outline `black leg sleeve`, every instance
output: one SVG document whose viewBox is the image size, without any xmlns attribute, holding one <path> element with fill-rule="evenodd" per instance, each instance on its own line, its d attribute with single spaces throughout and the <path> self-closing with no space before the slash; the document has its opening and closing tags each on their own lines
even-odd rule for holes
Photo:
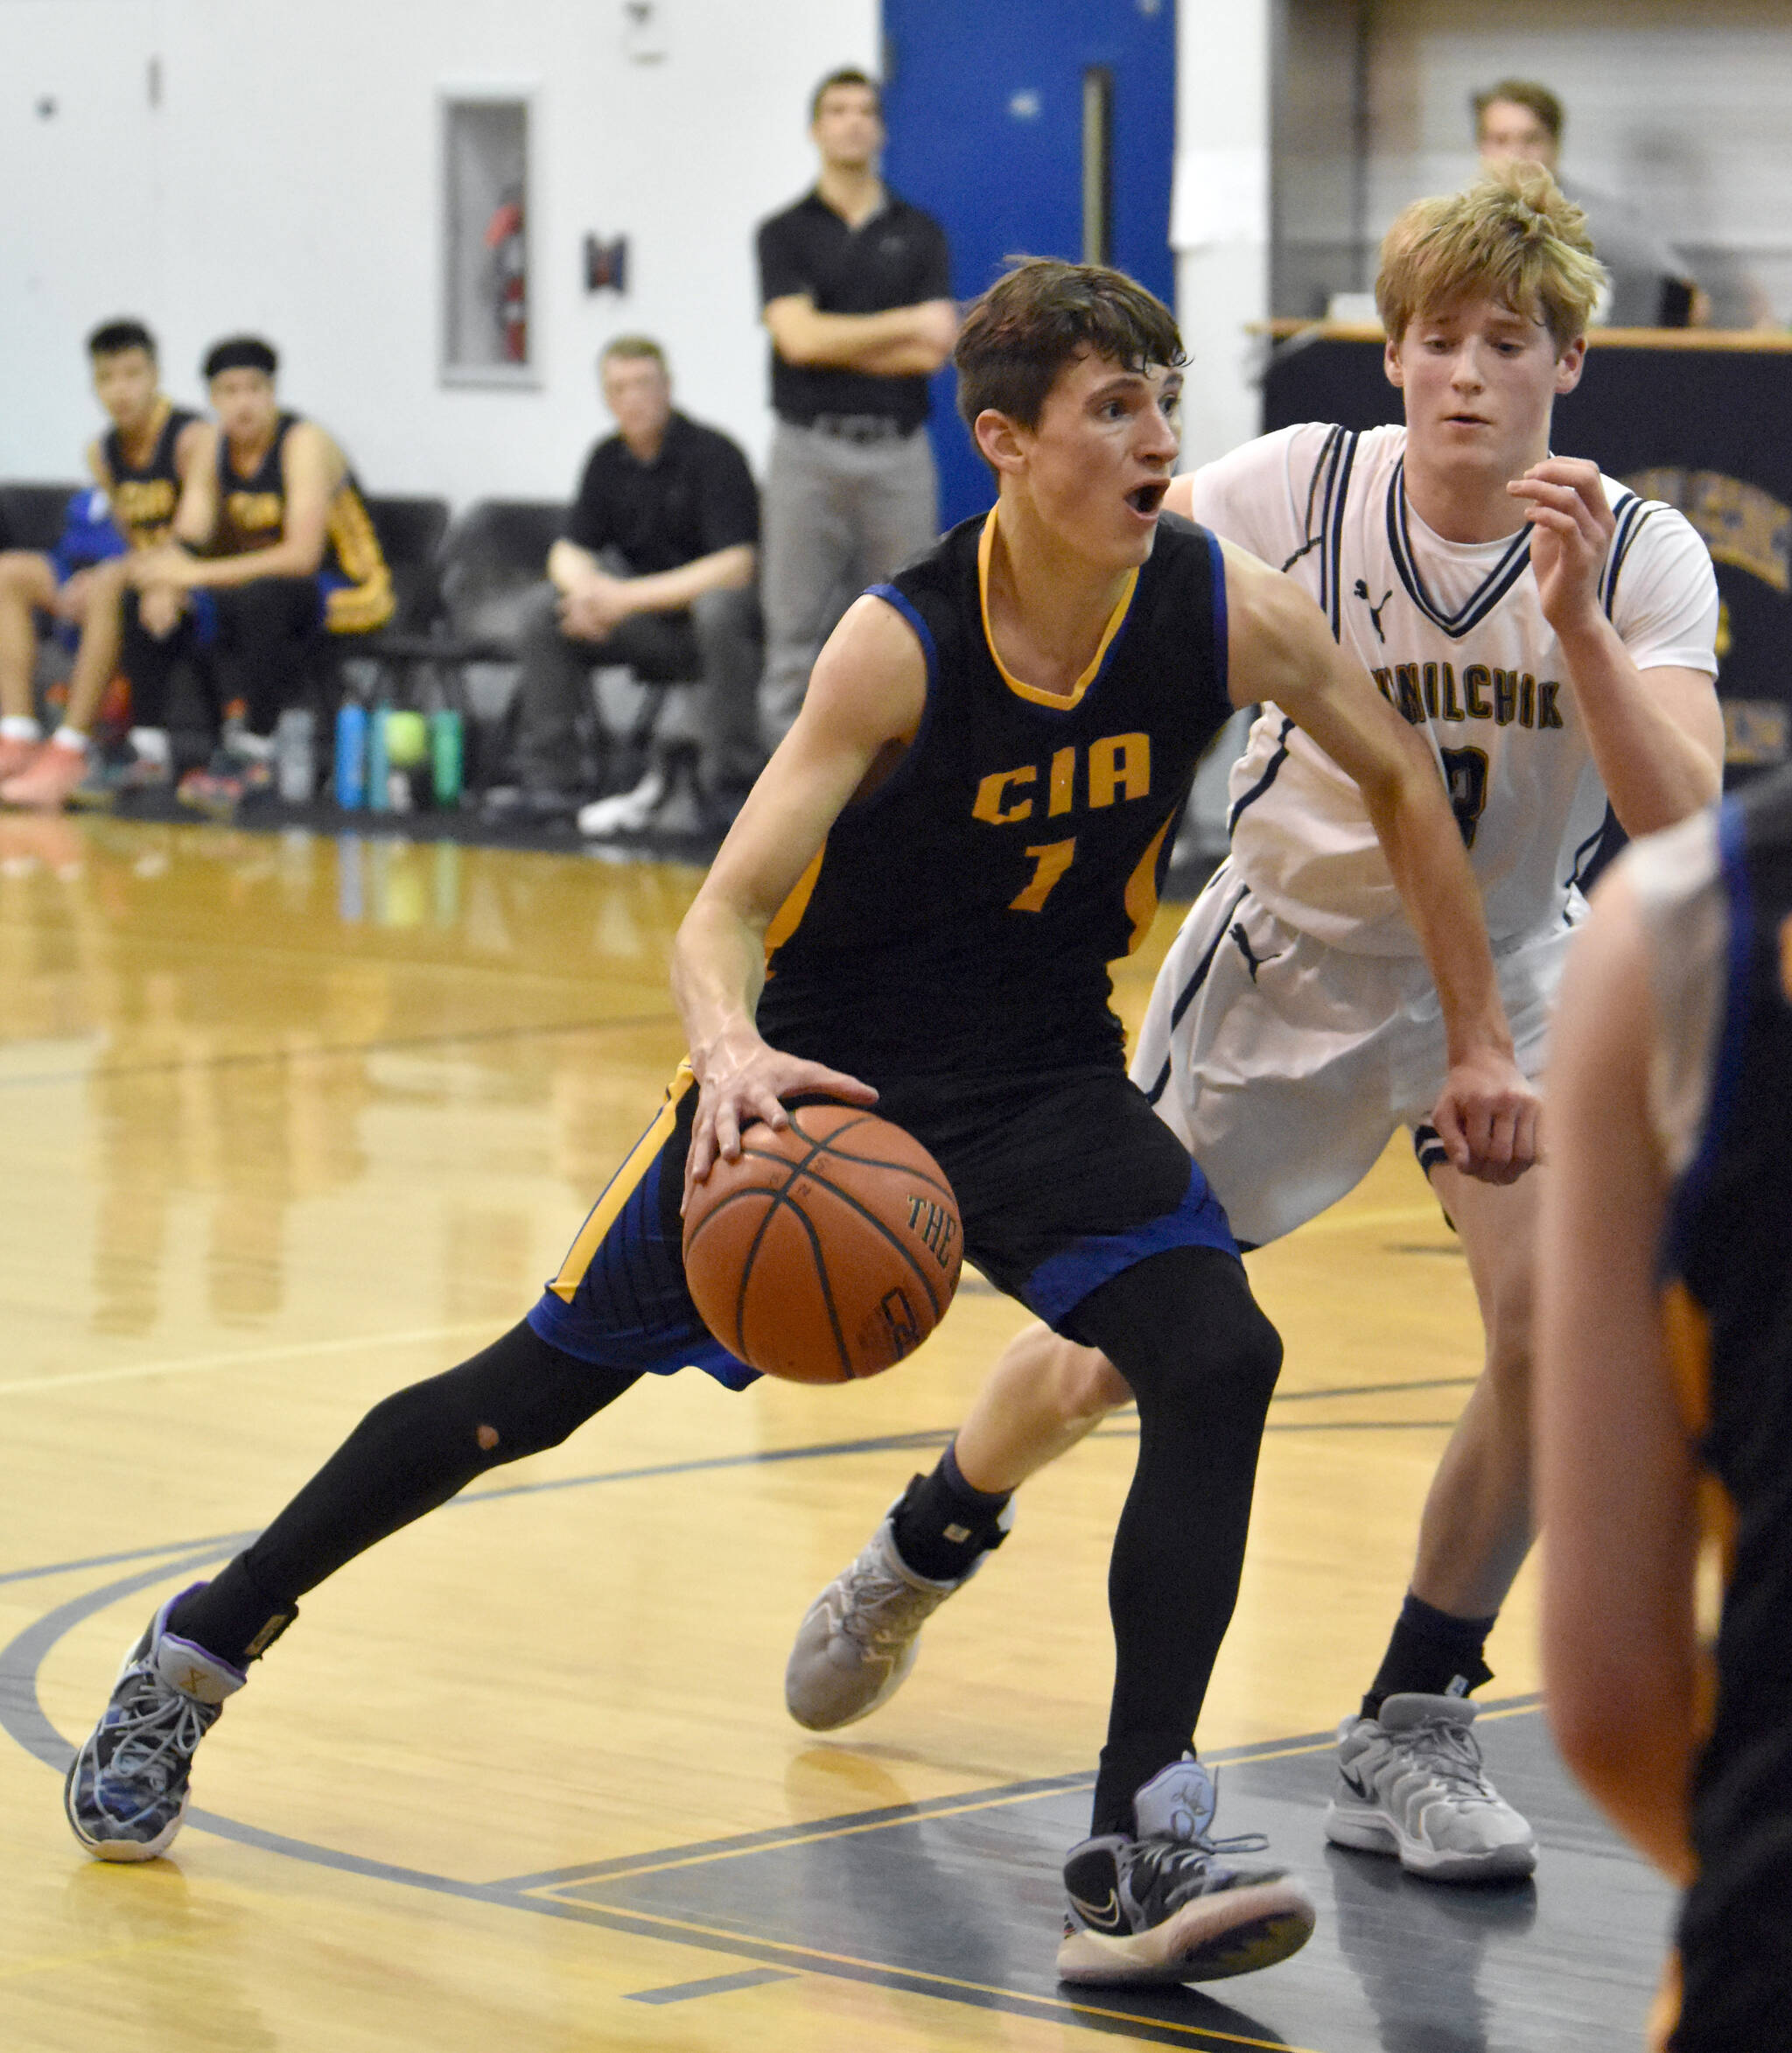
<svg viewBox="0 0 1792 2053">
<path fill-rule="evenodd" d="M 131 686 L 131 724 L 140 727 L 166 729 L 171 676 L 175 660 L 191 651 L 194 641 L 191 621 L 184 620 L 169 637 L 158 639 L 145 632 L 139 617 L 139 594 L 128 587 L 122 599 L 120 666 Z"/>
<path fill-rule="evenodd" d="M 213 1653 L 238 1665 L 262 1651 L 295 1614 L 298 1599 L 368 1547 L 444 1503 L 486 1470 L 556 1446 L 634 1384 L 639 1374 L 584 1363 L 547 1343 L 523 1322 L 458 1368 L 395 1393 L 378 1405 L 251 1546 L 215 1580 L 177 1607 L 170 1625 Z"/>
<path fill-rule="evenodd" d="M 1110 1598 L 1116 1642 L 1116 1677 L 1109 1732 L 1096 1786 L 1093 1830 L 1097 1833 L 1132 1831 L 1131 1799 L 1138 1786 L 1186 1750 L 1238 1593 L 1263 1428 L 1281 1362 L 1280 1339 L 1250 1295 L 1242 1263 L 1215 1250 L 1185 1246 L 1150 1258 L 1101 1286 L 1074 1314 L 1074 1337 L 1103 1349 L 1136 1392 L 1141 1436 L 1135 1476 L 1116 1531 L 1110 1573 Z"/>
</svg>

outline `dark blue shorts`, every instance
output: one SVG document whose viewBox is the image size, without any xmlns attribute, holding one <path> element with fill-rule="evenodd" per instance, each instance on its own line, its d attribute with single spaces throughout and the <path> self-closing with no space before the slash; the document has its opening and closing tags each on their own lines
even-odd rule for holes
<svg viewBox="0 0 1792 2053">
<path fill-rule="evenodd" d="M 1074 1335 L 1075 1307 L 1103 1282 L 1152 1254 L 1190 1244 L 1239 1253 L 1224 1213 L 1199 1167 L 1120 1069 L 1098 1067 L 1006 1077 L 906 1078 L 885 1082 L 877 1111 L 902 1125 L 933 1153 L 953 1185 L 963 1219 L 965 1258 L 1050 1326 Z M 600 1197 L 528 1319 L 539 1336 L 578 1359 L 664 1375 L 694 1365 L 737 1390 L 757 1375 L 710 1335 L 684 1286 L 679 1204 L 697 1094 L 688 1065 L 681 1065 L 661 1110 Z"/>
</svg>

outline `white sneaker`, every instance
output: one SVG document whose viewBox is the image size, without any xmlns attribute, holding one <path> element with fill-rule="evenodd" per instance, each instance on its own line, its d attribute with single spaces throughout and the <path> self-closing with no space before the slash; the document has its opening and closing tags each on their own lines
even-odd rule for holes
<svg viewBox="0 0 1792 2053">
<path fill-rule="evenodd" d="M 895 1545 L 892 1518 L 906 1497 L 898 1500 L 856 1559 L 829 1584 L 806 1612 L 788 1659 L 785 1684 L 787 1707 L 796 1722 L 813 1731 L 832 1730 L 866 1716 L 895 1692 L 914 1665 L 921 1625 L 947 1597 L 960 1588 L 987 1557 L 990 1547 L 978 1553 L 963 1576 L 942 1582 L 921 1577 L 906 1565 Z M 998 1523 L 1003 1538 L 1012 1523 L 1012 1506 L 1004 1507 Z"/>
<path fill-rule="evenodd" d="M 1396 1856 L 1406 1872 L 1437 1881 L 1478 1881 L 1531 1874 L 1536 1864 L 1536 1839 L 1527 1822 L 1501 1797 L 1487 1778 L 1472 1727 L 1478 1707 L 1464 1698 L 1403 1692 L 1385 1699 L 1377 1719 L 1348 1718 L 1338 1729 L 1336 1789 L 1325 1817 L 1325 1835 L 1334 1845 Z"/>
</svg>

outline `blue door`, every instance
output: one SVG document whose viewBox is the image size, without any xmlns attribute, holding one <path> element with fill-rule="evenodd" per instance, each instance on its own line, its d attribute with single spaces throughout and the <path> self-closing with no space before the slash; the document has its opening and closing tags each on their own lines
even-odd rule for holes
<svg viewBox="0 0 1792 2053">
<path fill-rule="evenodd" d="M 941 221 L 951 243 L 955 293 L 970 299 L 996 279 L 1011 254 L 1108 260 L 1173 304 L 1173 265 L 1168 241 L 1174 123 L 1174 0 L 884 0 L 887 182 Z M 950 368 L 934 379 L 933 439 L 941 474 L 942 517 L 948 525 L 990 503 L 989 476 L 956 416 Z"/>
</svg>

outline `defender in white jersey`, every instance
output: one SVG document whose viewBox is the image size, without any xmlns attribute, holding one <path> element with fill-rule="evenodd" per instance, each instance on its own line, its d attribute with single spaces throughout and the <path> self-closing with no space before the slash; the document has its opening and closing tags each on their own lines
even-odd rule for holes
<svg viewBox="0 0 1792 2053">
<path fill-rule="evenodd" d="M 1628 833 L 1665 827 L 1714 796 L 1721 779 L 1722 728 L 1713 689 L 1718 598 L 1708 555 L 1683 518 L 1549 448 L 1553 400 L 1579 382 L 1586 320 L 1602 279 L 1581 217 L 1538 166 L 1510 165 L 1462 193 L 1416 203 L 1389 233 L 1378 283 L 1390 379 L 1404 391 L 1407 424 L 1358 435 L 1320 424 L 1282 430 L 1177 482 L 1167 502 L 1306 585 L 1346 646 L 1434 749 L 1481 888 L 1521 1067 L 1538 1076 L 1564 942 L 1584 912 L 1578 880 L 1600 841 L 1608 801 Z M 1351 1188 L 1403 1124 L 1465 1245 L 1487 1331 L 1487 1364 L 1432 1484 L 1409 1597 L 1362 1713 L 1344 1721 L 1327 1836 L 1440 1881 L 1530 1872 L 1534 1837 L 1481 1773 L 1466 1692 L 1490 1678 L 1483 1646 L 1531 1539 L 1529 1424 L 1530 1275 L 1538 1178 L 1519 1179 L 1531 1137 L 1515 1136 L 1513 1181 L 1501 1188 L 1461 1174 L 1426 1128 L 1448 1055 L 1435 998 L 1364 811 L 1333 765 L 1267 705 L 1232 776 L 1232 851 L 1191 912 L 1157 983 L 1132 1072 L 1198 1159 L 1245 1245 L 1285 1234 Z M 932 1477 L 918 1478 L 856 1563 L 810 1608 L 791 1657 L 786 1698 L 802 1723 L 829 1727 L 865 1713 L 900 1683 L 921 1622 L 998 1540 L 1010 1493 L 1128 1394 L 1104 1361 L 1034 1328 L 1010 1347 Z"/>
</svg>

